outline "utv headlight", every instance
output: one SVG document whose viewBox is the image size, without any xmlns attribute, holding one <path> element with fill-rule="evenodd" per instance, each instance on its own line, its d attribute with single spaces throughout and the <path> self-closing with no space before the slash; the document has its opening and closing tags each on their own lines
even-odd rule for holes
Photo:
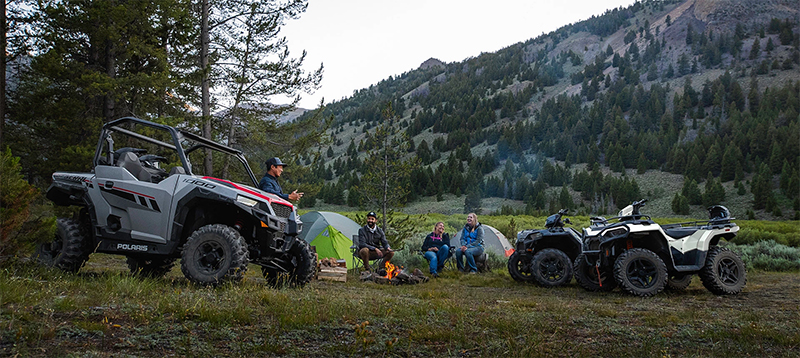
<svg viewBox="0 0 800 358">
<path fill-rule="evenodd" d="M 244 196 L 238 195 L 236 201 L 250 207 L 252 207 L 258 204 L 259 203 L 258 201 Z"/>
</svg>

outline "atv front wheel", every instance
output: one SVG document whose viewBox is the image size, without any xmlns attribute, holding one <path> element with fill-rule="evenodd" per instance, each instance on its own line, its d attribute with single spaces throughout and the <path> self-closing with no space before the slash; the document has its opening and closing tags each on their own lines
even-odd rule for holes
<svg viewBox="0 0 800 358">
<path fill-rule="evenodd" d="M 59 218 L 57 221 L 57 229 L 53 241 L 41 244 L 38 248 L 34 256 L 41 263 L 47 266 L 55 267 L 68 272 L 77 272 L 84 265 L 92 251 L 91 242 L 86 232 L 79 222 L 71 219 Z"/>
<path fill-rule="evenodd" d="M 304 240 L 295 237 L 293 244 L 287 255 L 283 255 L 272 260 L 271 264 L 262 267 L 262 273 L 269 284 L 274 287 L 281 287 L 285 286 L 294 287 L 301 287 L 308 283 L 314 275 L 316 267 L 315 260 L 308 243 Z"/>
<path fill-rule="evenodd" d="M 634 295 L 642 297 L 652 296 L 662 291 L 666 285 L 667 279 L 667 270 L 666 266 L 661 258 L 653 252 L 649 250 L 641 248 L 633 248 L 622 253 L 617 259 L 614 266 L 614 275 L 616 280 L 624 290 Z"/>
<path fill-rule="evenodd" d="M 585 254 L 580 254 L 576 259 L 573 266 L 575 277 L 580 286 L 589 291 L 612 291 L 616 286 L 616 281 L 613 279 L 612 274 L 607 268 L 601 267 L 597 267 L 592 264 L 588 264 Z"/>
<path fill-rule="evenodd" d="M 572 263 L 568 256 L 562 251 L 557 249 L 549 248 L 540 251 L 534 255 L 531 265 L 531 269 L 532 275 L 538 284 L 544 287 L 554 287 L 568 284 L 572 279 Z"/>
<path fill-rule="evenodd" d="M 671 275 L 668 277 L 667 284 L 666 288 L 672 290 L 678 291 L 682 291 L 686 289 L 691 283 L 693 276 L 692 274 L 685 274 L 681 275 Z"/>
<path fill-rule="evenodd" d="M 726 248 L 715 246 L 709 249 L 705 265 L 701 270 L 699 275 L 704 286 L 711 292 L 717 295 L 732 295 L 741 292 L 746 283 L 746 275 L 744 263 L 736 253 Z"/>
<path fill-rule="evenodd" d="M 239 282 L 247 269 L 248 259 L 248 252 L 246 242 L 239 233 L 231 227 L 220 224 L 211 224 L 199 228 L 187 239 L 182 252 L 181 269 L 186 278 L 197 284 L 214 286 L 227 281 Z"/>
<path fill-rule="evenodd" d="M 515 281 L 522 282 L 533 282 L 534 280 L 531 273 L 531 258 L 527 255 L 523 255 L 516 251 L 510 256 L 507 266 L 510 275 Z"/>
<path fill-rule="evenodd" d="M 146 258 L 129 256 L 126 261 L 131 273 L 142 277 L 155 278 L 163 277 L 165 275 L 173 268 L 176 260 L 175 258 Z"/>
</svg>

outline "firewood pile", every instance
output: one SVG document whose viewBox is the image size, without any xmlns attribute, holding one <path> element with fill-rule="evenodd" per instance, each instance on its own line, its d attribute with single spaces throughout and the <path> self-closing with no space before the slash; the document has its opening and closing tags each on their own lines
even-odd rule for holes
<svg viewBox="0 0 800 358">
<path fill-rule="evenodd" d="M 317 279 L 324 280 L 346 282 L 347 269 L 345 260 L 332 258 L 324 258 L 318 261 L 317 272 Z"/>
<path fill-rule="evenodd" d="M 421 270 L 415 269 L 411 272 L 405 269 L 402 269 L 392 278 L 387 277 L 385 270 L 382 269 L 375 272 L 365 271 L 361 273 L 360 278 L 361 282 L 373 282 L 381 284 L 391 284 L 395 285 L 408 284 L 416 284 L 428 282 L 430 278 L 423 274 Z"/>
</svg>

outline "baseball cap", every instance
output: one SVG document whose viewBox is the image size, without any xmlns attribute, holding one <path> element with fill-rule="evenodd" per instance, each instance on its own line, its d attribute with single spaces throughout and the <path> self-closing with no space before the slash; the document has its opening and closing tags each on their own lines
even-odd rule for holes
<svg viewBox="0 0 800 358">
<path fill-rule="evenodd" d="M 377 218 L 377 216 L 375 212 L 372 211 L 368 213 L 367 216 L 368 217 L 372 216 L 373 217 Z"/>
<path fill-rule="evenodd" d="M 272 166 L 287 166 L 287 164 L 282 162 L 278 157 L 274 157 L 269 159 L 266 161 L 267 168 L 269 168 Z"/>
</svg>

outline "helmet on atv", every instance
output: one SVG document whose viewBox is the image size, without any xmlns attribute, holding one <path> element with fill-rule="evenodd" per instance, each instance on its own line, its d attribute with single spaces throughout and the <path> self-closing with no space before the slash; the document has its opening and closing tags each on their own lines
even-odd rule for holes
<svg viewBox="0 0 800 358">
<path fill-rule="evenodd" d="M 732 219 L 729 210 L 725 207 L 720 205 L 716 205 L 708 208 L 707 209 L 709 213 L 709 220 L 713 222 L 718 222 L 727 221 Z"/>
</svg>

